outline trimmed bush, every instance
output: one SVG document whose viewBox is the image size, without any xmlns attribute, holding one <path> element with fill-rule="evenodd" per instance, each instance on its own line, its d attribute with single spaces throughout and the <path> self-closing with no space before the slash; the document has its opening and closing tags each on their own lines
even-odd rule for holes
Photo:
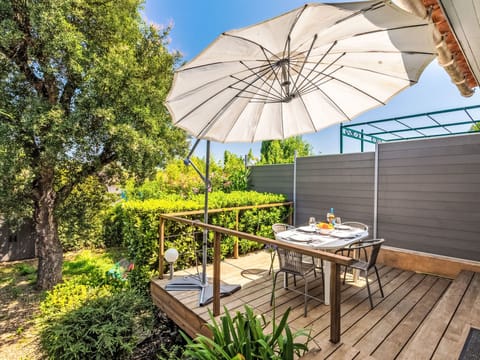
<svg viewBox="0 0 480 360">
<path fill-rule="evenodd" d="M 105 243 L 112 243 L 121 244 L 128 249 L 128 258 L 134 262 L 136 267 L 142 267 L 147 266 L 151 269 L 155 269 L 158 263 L 159 225 L 159 215 L 163 213 L 169 213 L 203 209 L 204 203 L 204 195 L 193 196 L 190 200 L 182 200 L 174 201 L 170 198 L 144 201 L 128 201 L 118 204 L 112 211 L 105 225 L 105 235 L 111 239 L 105 239 Z M 176 247 L 181 255 L 175 266 L 177 270 L 195 265 L 201 248 L 202 235 L 198 228 L 174 222 L 167 221 L 165 225 L 165 248 Z M 272 238 L 271 224 L 278 222 L 284 222 L 289 215 L 287 206 L 278 208 L 256 209 L 241 211 L 238 230 Z M 239 192 L 226 193 L 220 192 L 212 192 L 209 197 L 209 208 L 214 209 L 284 202 L 286 197 L 276 194 L 264 194 L 251 191 Z M 235 230 L 236 213 L 232 211 L 210 214 L 210 223 Z M 240 254 L 263 248 L 262 244 L 244 240 L 239 241 Z M 222 257 L 232 256 L 234 239 L 229 237 L 222 237 Z M 203 214 L 189 218 L 203 220 Z"/>
</svg>

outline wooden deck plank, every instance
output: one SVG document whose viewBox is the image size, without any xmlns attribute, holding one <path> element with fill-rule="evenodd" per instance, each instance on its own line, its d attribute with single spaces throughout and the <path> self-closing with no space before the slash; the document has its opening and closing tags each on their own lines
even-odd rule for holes
<svg viewBox="0 0 480 360">
<path fill-rule="evenodd" d="M 342 339 L 346 340 L 349 336 L 344 336 L 345 332 L 352 326 L 359 321 L 371 310 L 366 289 L 363 289 L 364 296 L 350 298 L 345 302 L 354 304 L 354 306 L 344 307 L 346 308 L 351 308 L 345 312 L 342 311 L 341 325 L 342 332 Z M 402 285 L 407 283 L 408 281 L 414 274 L 410 272 L 403 272 L 399 270 L 401 273 L 393 272 L 387 273 L 385 277 L 386 282 L 383 287 L 386 296 Z M 320 348 L 328 354 L 338 348 L 336 345 L 328 341 L 328 323 L 323 322 L 322 331 L 315 331 L 314 334 L 315 339 Z M 372 294 L 375 294 L 378 290 L 378 283 L 376 282 L 371 286 Z M 317 326 L 317 322 L 314 323 L 314 330 Z M 387 275 L 393 276 L 391 280 L 387 276 Z M 323 317 L 320 321 L 324 321 Z M 382 300 L 379 304 L 383 303 Z"/>
<path fill-rule="evenodd" d="M 221 263 L 222 282 L 242 284 L 242 288 L 237 292 L 221 299 L 221 314 L 224 306 L 232 313 L 238 311 L 243 312 L 246 304 L 254 308 L 255 312 L 278 322 L 281 316 L 290 307 L 289 326 L 292 331 L 303 329 L 311 330 L 313 339 L 309 347 L 322 349 L 307 355 L 309 359 L 371 359 L 424 358 L 417 347 L 431 346 L 427 337 L 428 320 L 432 318 L 444 328 L 435 347 L 435 359 L 444 359 L 445 349 L 456 349 L 448 354 L 457 357 L 470 326 L 480 326 L 479 312 L 472 313 L 471 309 L 480 309 L 480 275 L 472 276 L 470 287 L 465 286 L 461 298 L 457 299 L 456 305 L 449 304 L 456 295 L 447 296 L 449 292 L 461 291 L 461 286 L 446 279 L 384 266 L 379 269 L 386 298 L 379 297 L 378 283 L 374 280 L 371 285 L 375 308 L 370 309 L 364 278 L 360 278 L 356 283 L 348 281 L 341 288 L 341 342 L 335 345 L 329 341 L 330 319 L 330 307 L 322 304 L 323 294 L 322 279 L 311 276 L 309 280 L 309 294 L 319 297 L 320 301 L 309 299 L 307 317 L 303 317 L 303 280 L 298 278 L 296 289 L 300 292 L 292 291 L 293 283 L 291 278 L 290 289 L 283 289 L 283 277 L 278 276 L 275 309 L 269 305 L 272 286 L 272 276 L 268 274 L 270 255 L 262 251 L 253 255 L 236 259 L 227 259 Z M 200 307 L 198 303 L 199 291 L 166 291 L 162 288 L 169 280 L 152 280 L 152 297 L 155 303 L 192 336 L 202 330 L 209 329 L 203 325 L 209 321 L 208 309 L 212 309 L 212 304 Z M 433 315 L 434 309 L 441 311 L 441 315 Z M 451 313 L 448 320 L 443 319 L 445 313 Z M 444 294 L 451 300 L 441 299 Z M 207 275 L 212 271 L 207 266 Z M 423 335 L 422 341 L 416 339 Z M 195 274 L 197 270 L 189 270 Z"/>
<path fill-rule="evenodd" d="M 397 300 L 397 302 L 392 308 L 387 310 L 384 305 L 381 308 L 382 310 L 375 311 L 380 308 L 375 309 L 366 316 L 361 323 L 357 324 L 348 331 L 345 335 L 349 337 L 349 341 L 352 341 L 353 345 L 363 353 L 369 355 L 378 347 L 385 335 L 390 333 L 397 325 L 410 311 L 416 304 L 430 289 L 435 282 L 435 278 L 427 276 L 423 276 L 421 280 L 413 289 Z"/>
<path fill-rule="evenodd" d="M 450 283 L 450 281 L 446 279 L 433 277 L 436 281 L 426 294 L 415 305 L 411 310 L 396 326 L 389 334 L 385 333 L 381 344 L 373 351 L 372 355 L 374 358 L 381 359 L 395 358 L 400 352 L 412 336 L 438 300 L 443 294 Z"/>
<path fill-rule="evenodd" d="M 422 326 L 416 333 L 412 340 L 407 345 L 406 349 L 400 353 L 398 359 L 430 359 L 442 338 L 444 332 L 447 328 L 459 304 L 462 299 L 467 288 L 473 273 L 465 272 L 462 271 L 452 284 L 427 318 Z"/>
<path fill-rule="evenodd" d="M 480 328 L 480 273 L 475 273 L 463 298 L 454 316 L 441 340 L 439 345 L 434 354 L 433 358 L 434 360 L 458 358 L 460 354 L 469 331 L 471 327 Z"/>
</svg>

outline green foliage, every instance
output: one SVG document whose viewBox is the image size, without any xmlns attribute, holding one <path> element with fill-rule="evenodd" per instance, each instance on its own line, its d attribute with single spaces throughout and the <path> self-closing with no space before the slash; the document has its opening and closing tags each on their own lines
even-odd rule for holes
<svg viewBox="0 0 480 360">
<path fill-rule="evenodd" d="M 85 228 L 86 224 L 82 219 L 74 221 L 76 209 L 65 209 L 77 206 L 80 199 L 66 200 L 71 196 L 76 197 L 82 190 L 78 185 L 91 186 L 89 178 L 94 177 L 103 183 L 113 180 L 117 183 L 127 173 L 140 180 L 152 174 L 158 166 L 163 166 L 168 160 L 185 154 L 187 146 L 185 133 L 172 125 L 164 101 L 170 88 L 174 69 L 180 58 L 177 53 L 170 53 L 167 48 L 168 31 L 145 23 L 141 15 L 142 0 L 124 0 L 97 2 L 82 0 L 46 0 L 42 1 L 2 1 L 0 7 L 0 118 L 0 210 L 6 221 L 37 216 L 37 248 L 43 253 L 57 254 L 54 262 L 47 256 L 39 274 L 39 286 L 50 287 L 50 281 L 60 280 L 59 268 L 55 267 L 61 256 L 57 225 L 63 221 L 62 235 L 67 238 L 80 221 Z M 89 242 L 98 229 L 96 223 L 86 230 Z M 62 212 L 70 219 L 56 219 Z M 91 207 L 88 199 L 81 207 Z M 92 211 L 85 214 L 91 216 L 96 213 Z"/>
<path fill-rule="evenodd" d="M 180 199 L 188 199 L 196 196 L 195 195 L 204 193 L 205 189 L 204 182 L 192 166 L 186 166 L 183 160 L 177 159 L 169 162 L 163 169 L 158 170 L 153 180 L 146 180 L 138 186 L 133 179 L 128 180 L 125 187 L 125 195 L 128 200 L 169 199 L 173 201 Z M 245 167 L 244 159 L 225 150 L 224 156 L 223 167 L 212 159 L 210 161 L 210 174 L 209 179 L 213 190 L 227 192 L 247 190 L 248 183 L 249 169 Z M 203 173 L 205 173 L 205 160 L 197 157 L 191 157 L 191 162 Z"/>
<path fill-rule="evenodd" d="M 15 269 L 20 276 L 24 276 L 28 275 L 33 274 L 36 272 L 36 268 L 33 266 L 29 264 L 25 263 L 20 263 L 15 265 Z"/>
<path fill-rule="evenodd" d="M 63 282 L 55 286 L 51 291 L 47 291 L 44 300 L 40 303 L 41 317 L 41 322 L 46 325 L 47 325 L 70 312 L 78 309 L 88 301 L 95 298 L 110 295 L 112 290 L 109 286 L 92 286 L 87 277 L 82 277 Z"/>
<path fill-rule="evenodd" d="M 297 151 L 297 156 L 309 156 L 313 154 L 313 147 L 304 141 L 300 135 L 283 140 L 277 140 L 263 141 L 261 147 L 261 156 L 259 164 L 276 164 L 293 163 L 295 151 Z"/>
<path fill-rule="evenodd" d="M 82 183 L 75 186 L 72 193 L 58 209 L 59 235 L 64 251 L 69 251 L 89 247 L 105 247 L 103 240 L 102 233 L 103 219 L 104 215 L 118 197 L 108 193 L 106 188 L 96 177 L 89 177 Z"/>
<path fill-rule="evenodd" d="M 236 191 L 243 191 L 247 190 L 248 186 L 248 180 L 250 172 L 249 168 L 245 166 L 244 160 L 240 157 L 235 155 L 228 151 L 224 151 L 224 165 L 223 172 L 224 180 L 222 185 L 223 191 L 227 192 Z M 252 156 L 250 151 L 249 156 Z"/>
<path fill-rule="evenodd" d="M 284 314 L 278 324 L 273 324 L 271 334 L 265 330 L 271 325 L 264 317 L 255 315 L 252 308 L 245 306 L 245 313 L 237 312 L 233 318 L 225 307 L 225 314 L 218 323 L 210 310 L 211 324 L 207 325 L 213 333 L 213 339 L 201 335 L 192 340 L 184 335 L 187 344 L 183 356 L 188 359 L 208 360 L 227 359 L 266 359 L 291 360 L 303 356 L 308 350 L 308 343 L 310 339 L 309 331 L 303 330 L 292 332 L 287 323 L 290 307 Z"/>
<path fill-rule="evenodd" d="M 45 324 L 40 333 L 41 343 L 49 358 L 54 359 L 127 359 L 140 339 L 144 337 L 152 329 L 153 319 L 153 311 L 150 299 L 132 290 L 125 290 L 110 294 L 106 294 L 82 301 L 81 306 L 72 307 L 69 311 L 60 313 L 54 317 L 54 321 Z M 81 297 L 85 294 L 80 291 Z"/>
<path fill-rule="evenodd" d="M 127 257 L 135 263 L 136 268 L 143 272 L 156 269 L 158 262 L 159 227 L 159 214 L 195 210 L 202 210 L 204 206 L 204 195 L 191 196 L 190 200 L 179 200 L 174 202 L 162 199 L 141 201 L 129 201 L 118 204 L 112 211 L 105 226 L 105 234 L 109 237 L 109 241 L 124 245 L 128 250 Z M 181 255 L 175 266 L 178 269 L 194 266 L 200 254 L 202 239 L 201 231 L 188 225 L 166 221 L 165 226 L 165 248 L 175 247 Z M 271 225 L 276 222 L 284 222 L 288 215 L 288 207 L 280 207 L 242 211 L 239 215 L 240 220 L 238 226 L 238 230 L 270 237 L 272 236 Z M 209 206 L 212 209 L 283 202 L 286 197 L 276 194 L 262 194 L 251 191 L 247 192 L 233 192 L 229 193 L 217 192 L 210 193 Z M 236 215 L 234 211 L 210 214 L 210 223 L 232 229 L 236 228 Z M 262 248 L 264 245 L 242 239 L 239 243 L 240 253 L 246 253 L 253 250 Z M 234 239 L 229 237 L 222 237 L 222 257 L 231 256 L 233 252 Z M 191 216 L 192 219 L 203 220 L 203 213 L 197 216 Z"/>
</svg>

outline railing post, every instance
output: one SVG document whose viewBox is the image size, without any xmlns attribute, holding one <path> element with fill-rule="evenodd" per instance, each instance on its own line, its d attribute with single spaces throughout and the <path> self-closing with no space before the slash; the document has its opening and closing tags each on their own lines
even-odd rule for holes
<svg viewBox="0 0 480 360">
<path fill-rule="evenodd" d="M 214 316 L 220 315 L 220 262 L 221 256 L 220 252 L 221 246 L 220 247 L 221 239 L 221 233 L 217 232 L 214 232 L 214 247 L 213 270 L 213 312 Z"/>
<path fill-rule="evenodd" d="M 337 344 L 340 340 L 341 324 L 341 305 L 340 274 L 340 265 L 334 262 L 331 262 L 330 267 L 331 271 L 330 278 L 330 311 L 331 315 L 330 324 L 330 341 Z"/>
<path fill-rule="evenodd" d="M 160 218 L 159 229 L 159 266 L 158 270 L 159 274 L 159 279 L 163 279 L 164 263 L 164 255 L 165 251 L 164 246 L 164 240 L 165 220 L 162 218 Z"/>
<path fill-rule="evenodd" d="M 235 259 L 238 259 L 239 257 L 239 241 L 238 237 L 235 237 L 234 244 L 234 251 L 233 255 Z M 238 232 L 239 226 L 239 212 L 240 211 L 236 210 L 236 215 L 235 230 L 237 230 Z"/>
</svg>

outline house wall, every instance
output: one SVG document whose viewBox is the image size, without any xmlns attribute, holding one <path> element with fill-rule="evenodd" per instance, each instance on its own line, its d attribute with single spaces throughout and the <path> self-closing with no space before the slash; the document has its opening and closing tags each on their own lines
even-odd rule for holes
<svg viewBox="0 0 480 360">
<path fill-rule="evenodd" d="M 377 237 L 385 238 L 388 246 L 472 260 L 480 261 L 480 134 L 453 137 L 378 144 L 379 169 Z M 358 221 L 368 224 L 373 235 L 374 209 L 374 174 L 375 152 L 363 153 L 314 156 L 297 159 L 296 225 L 304 224 L 310 215 L 324 221 L 327 212 L 333 207 L 336 215 L 341 217 L 343 221 Z M 289 165 L 252 167 L 252 189 L 286 194 L 293 201 L 293 164 Z"/>
<path fill-rule="evenodd" d="M 34 258 L 36 256 L 35 249 L 35 239 L 33 235 L 33 225 L 31 221 L 26 221 L 15 233 L 4 224 L 0 222 L 0 262 L 4 262 Z"/>
</svg>

